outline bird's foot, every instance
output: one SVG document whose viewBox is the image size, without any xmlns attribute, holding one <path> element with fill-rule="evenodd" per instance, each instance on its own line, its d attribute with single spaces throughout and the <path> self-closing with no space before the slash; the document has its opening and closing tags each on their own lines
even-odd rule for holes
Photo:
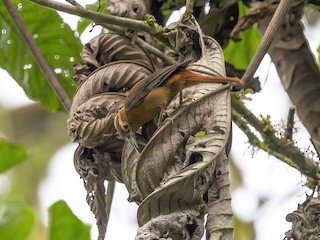
<svg viewBox="0 0 320 240">
<path fill-rule="evenodd" d="M 167 118 L 163 121 L 170 121 L 173 125 L 174 123 L 174 122 L 173 118 L 168 118 L 170 117 Z"/>
<path fill-rule="evenodd" d="M 180 100 L 180 105 L 184 104 L 186 102 L 195 100 L 194 99 L 190 97 L 185 99 L 181 101 Z"/>
</svg>

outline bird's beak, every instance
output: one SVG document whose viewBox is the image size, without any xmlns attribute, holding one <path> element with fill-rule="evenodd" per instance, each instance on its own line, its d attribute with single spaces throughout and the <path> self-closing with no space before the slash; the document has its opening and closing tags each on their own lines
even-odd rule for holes
<svg viewBox="0 0 320 240">
<path fill-rule="evenodd" d="M 138 148 L 138 144 L 136 138 L 136 136 L 134 132 L 132 132 L 128 135 L 130 136 L 127 138 L 128 141 L 137 152 L 138 153 L 140 153 Z"/>
</svg>

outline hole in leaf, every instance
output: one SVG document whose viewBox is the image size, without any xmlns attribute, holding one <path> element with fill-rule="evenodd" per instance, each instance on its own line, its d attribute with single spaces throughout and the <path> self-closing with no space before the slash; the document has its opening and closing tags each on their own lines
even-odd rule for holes
<svg viewBox="0 0 320 240">
<path fill-rule="evenodd" d="M 202 154 L 201 154 L 197 152 L 193 152 L 190 157 L 190 163 L 189 165 L 199 162 L 201 162 L 203 159 Z"/>
<path fill-rule="evenodd" d="M 191 237 L 193 235 L 198 226 L 196 222 L 191 223 L 193 224 L 187 224 L 186 226 Z"/>
<path fill-rule="evenodd" d="M 181 131 L 179 131 L 180 135 L 183 137 L 185 137 L 185 133 Z"/>
<path fill-rule="evenodd" d="M 204 193 L 202 197 L 203 199 L 203 201 L 207 203 L 208 201 L 208 192 Z"/>
</svg>

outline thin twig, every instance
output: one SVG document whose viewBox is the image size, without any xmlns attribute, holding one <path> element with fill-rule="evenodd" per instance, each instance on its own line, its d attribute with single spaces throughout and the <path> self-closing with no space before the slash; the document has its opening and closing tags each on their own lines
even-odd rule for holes
<svg viewBox="0 0 320 240">
<path fill-rule="evenodd" d="M 154 47 L 145 41 L 143 40 L 138 36 L 135 40 L 136 43 L 143 49 L 150 53 L 151 53 L 164 60 L 164 62 L 170 65 L 172 65 L 176 63 L 173 59 L 158 49 Z M 121 27 L 109 24 L 98 24 L 112 31 L 120 33 L 125 31 L 124 30 L 122 27 Z"/>
<path fill-rule="evenodd" d="M 281 0 L 268 26 L 255 53 L 250 62 L 242 78 L 243 82 L 243 84 L 246 84 L 253 76 L 260 64 L 263 58 L 267 52 L 273 40 L 289 11 L 295 0 Z"/>
<path fill-rule="evenodd" d="M 26 28 L 24 24 L 11 1 L 9 0 L 2 0 L 7 9 L 10 15 L 13 20 L 26 44 L 30 50 L 35 59 L 50 85 L 66 110 L 69 111 L 71 105 L 71 101 L 65 91 L 61 86 L 55 74 L 48 64 L 46 60 L 40 51 L 36 44 L 31 35 Z"/>
<path fill-rule="evenodd" d="M 158 57 L 160 57 L 166 63 L 170 65 L 172 65 L 176 63 L 176 61 L 158 49 L 149 44 L 145 41 L 143 40 L 139 37 L 137 37 L 136 42 L 140 47 L 144 49 L 150 53 L 152 53 Z"/>
<path fill-rule="evenodd" d="M 310 140 L 312 144 L 313 145 L 319 159 L 320 161 L 320 142 L 316 140 L 314 140 L 311 138 Z M 319 163 L 320 165 L 320 162 Z"/>
<path fill-rule="evenodd" d="M 167 39 L 163 37 L 162 32 L 163 32 L 163 28 L 150 18 L 149 20 L 144 21 L 132 19 L 110 15 L 103 14 L 96 12 L 88 10 L 82 7 L 63 4 L 53 0 L 29 0 L 31 1 L 49 8 L 75 15 L 85 18 L 90 19 L 99 25 L 104 24 L 110 24 L 137 30 L 149 33 L 151 35 L 156 38 L 165 45 L 169 45 Z"/>
<path fill-rule="evenodd" d="M 90 19 L 96 23 L 99 24 L 104 23 L 113 24 L 119 26 L 126 27 L 139 30 L 148 32 L 149 28 L 149 25 L 144 21 L 142 21 L 120 17 L 109 15 L 103 14 L 96 12 L 88 10 L 82 7 L 68 5 L 52 0 L 31 0 L 31 1 L 49 8 L 64 12 L 75 15 L 85 18 Z"/>
<path fill-rule="evenodd" d="M 75 0 L 66 0 L 66 1 L 75 6 L 82 7 L 84 7 L 80 4 Z"/>
<path fill-rule="evenodd" d="M 289 110 L 288 116 L 287 119 L 287 125 L 285 133 L 285 139 L 291 140 L 292 142 L 293 135 L 294 121 L 295 107 L 291 107 Z"/>
</svg>

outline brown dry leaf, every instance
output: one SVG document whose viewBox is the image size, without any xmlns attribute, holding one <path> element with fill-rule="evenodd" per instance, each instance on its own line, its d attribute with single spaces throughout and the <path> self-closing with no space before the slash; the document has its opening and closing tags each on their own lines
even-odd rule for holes
<svg viewBox="0 0 320 240">
<path fill-rule="evenodd" d="M 209 12 L 206 14 L 202 14 L 198 19 L 199 23 L 204 34 L 212 36 L 219 42 L 222 47 L 226 46 L 228 42 L 228 37 L 230 33 L 237 21 L 238 15 L 238 9 L 237 0 L 226 0 L 218 2 L 212 1 L 212 3 Z"/>
<path fill-rule="evenodd" d="M 228 140 L 230 128 L 230 99 L 228 85 L 212 84 L 205 84 L 197 87 L 197 95 L 203 95 L 192 103 L 188 103 L 174 113 L 170 118 L 173 122 L 166 120 L 163 125 L 150 140 L 138 159 L 136 165 L 136 175 L 134 176 L 137 184 L 136 189 L 143 199 L 138 211 L 138 218 L 139 224 L 143 229 L 148 226 L 148 221 L 155 219 L 161 215 L 167 215 L 171 213 L 187 213 L 192 210 L 198 212 L 192 216 L 195 222 L 201 220 L 205 212 L 205 203 L 202 198 L 211 184 L 215 169 L 216 160 L 225 150 L 225 146 Z M 205 135 L 196 137 L 193 136 L 200 131 L 205 131 Z M 159 229 L 167 229 L 163 225 L 165 222 L 159 221 Z M 202 233 L 199 238 L 195 239 L 201 239 Z M 184 148 L 186 152 L 184 156 Z"/>
<path fill-rule="evenodd" d="M 117 178 L 117 174 L 121 174 L 120 171 L 120 161 L 116 164 L 110 164 L 115 161 L 113 161 L 110 154 L 104 152 L 103 156 L 95 149 L 90 149 L 79 146 L 76 150 L 74 156 L 74 162 L 75 168 L 81 177 L 84 181 L 84 185 L 87 192 L 86 200 L 91 210 L 94 214 L 96 218 L 96 223 L 98 227 L 99 231 L 99 239 L 104 239 L 106 231 L 106 227 L 108 218 L 108 214 L 106 211 L 106 193 L 104 183 L 105 180 L 114 180 L 112 179 L 122 180 Z"/>
<path fill-rule="evenodd" d="M 212 186 L 211 199 L 217 199 L 211 203 L 213 209 L 223 213 L 222 206 L 226 206 L 225 215 L 228 221 L 232 218 L 230 203 L 228 173 L 226 153 L 226 147 L 230 136 L 231 116 L 230 85 L 216 84 L 201 84 L 186 90 L 184 96 L 186 100 L 180 107 L 175 100 L 168 108 L 169 116 L 151 138 L 140 154 L 136 153 L 128 144 L 122 156 L 122 174 L 130 194 L 131 200 L 141 203 L 138 210 L 138 222 L 140 227 L 136 239 L 156 238 L 193 239 L 201 239 L 203 232 L 203 220 L 207 207 L 206 195 Z M 200 53 L 200 59 L 186 68 L 189 70 L 196 71 L 203 74 L 225 76 L 225 69 L 224 60 L 221 48 L 215 40 L 203 35 L 198 25 L 195 21 L 194 25 L 198 28 L 200 50 L 196 44 L 188 45 L 184 40 L 175 45 L 176 49 L 182 51 L 180 56 L 195 57 L 195 52 Z M 172 28 L 169 33 L 174 42 L 180 35 L 184 39 L 190 37 L 190 28 L 182 24 L 182 27 L 177 26 L 177 32 Z M 228 223 L 228 231 L 232 232 L 233 228 Z M 185 52 L 187 46 L 194 46 Z M 214 230 L 209 233 L 213 234 L 218 232 Z M 224 231 L 219 228 L 219 234 Z M 223 186 L 218 182 L 222 180 Z M 212 224 L 208 229 L 216 225 Z M 217 195 L 221 193 L 221 198 Z"/>
<path fill-rule="evenodd" d="M 141 48 L 136 44 L 132 42 L 130 38 L 117 34 L 108 33 L 106 34 L 102 34 L 96 37 L 91 40 L 85 45 L 81 55 L 83 61 L 90 64 L 95 66 L 97 68 L 108 63 L 123 60 L 130 60 L 141 64 L 153 69 L 149 55 Z"/>
<path fill-rule="evenodd" d="M 107 9 L 110 13 L 111 14 L 116 16 L 129 18 L 134 19 L 143 19 L 147 13 L 146 7 L 144 1 L 142 0 L 129 0 L 123 1 L 113 0 L 109 0 L 107 5 Z"/>
<path fill-rule="evenodd" d="M 76 111 L 79 106 L 92 97 L 96 95 L 104 92 L 115 91 L 120 91 L 124 89 L 129 89 L 136 83 L 150 74 L 152 72 L 147 67 L 141 64 L 136 63 L 132 61 L 117 61 L 103 66 L 94 71 L 79 87 L 74 97 L 71 108 L 70 113 L 71 115 Z"/>
<path fill-rule="evenodd" d="M 258 2 L 254 2 L 251 4 L 249 12 L 247 13 L 239 19 L 237 24 L 235 25 L 230 34 L 230 38 L 234 39 L 235 40 L 240 40 L 239 35 L 241 31 L 245 31 L 251 27 L 255 24 L 259 22 L 259 20 L 263 18 L 268 15 L 273 15 L 274 12 L 277 6 L 277 5 L 270 3 L 262 2 L 256 1 Z"/>
<path fill-rule="evenodd" d="M 194 178 L 193 174 L 203 174 L 210 161 L 223 150 L 229 137 L 230 125 L 230 110 L 229 105 L 230 105 L 228 85 L 214 84 L 205 84 L 202 93 L 198 92 L 196 94 L 204 96 L 178 109 L 170 118 L 170 120 L 166 120 L 163 125 L 153 136 L 141 154 L 137 166 L 136 179 L 137 177 L 137 186 L 145 198 L 151 194 L 154 195 L 166 186 L 171 185 L 177 180 L 181 182 L 188 181 L 196 181 L 198 177 Z M 170 171 L 172 164 L 176 162 L 175 158 L 180 159 L 182 164 L 179 169 L 175 169 L 178 175 L 174 177 L 172 176 L 168 179 L 162 179 L 166 175 L 166 171 Z M 181 156 L 177 156 L 177 152 L 181 146 L 186 148 L 185 159 L 181 159 Z M 200 131 L 205 131 L 205 136 L 194 137 L 195 134 Z M 194 191 L 190 196 L 184 196 L 188 201 L 192 202 Z M 189 176 L 191 180 L 185 180 L 184 176 Z M 140 207 L 145 204 L 147 200 L 144 200 Z M 195 184 L 189 185 L 193 189 Z M 163 185 L 154 192 L 153 191 L 161 185 Z M 179 194 L 181 197 L 186 194 Z M 182 192 L 186 189 L 180 189 Z"/>
<path fill-rule="evenodd" d="M 189 65 L 186 69 L 204 74 L 206 74 L 216 76 L 226 76 L 225 63 L 223 53 L 221 48 L 217 41 L 211 37 L 207 36 L 204 36 L 201 41 L 202 49 L 202 57 L 196 62 Z"/>
<path fill-rule="evenodd" d="M 104 65 L 112 62 L 125 60 L 129 61 L 133 61 L 140 64 L 145 65 L 148 69 L 154 70 L 154 65 L 155 57 L 151 55 L 151 56 L 129 38 L 125 36 L 119 34 L 113 33 L 106 33 L 98 36 L 89 41 L 84 47 L 81 53 L 82 62 L 74 65 L 75 75 L 72 79 L 76 82 L 82 83 L 95 69 Z"/>
<path fill-rule="evenodd" d="M 134 201 L 138 203 L 140 203 L 142 199 L 141 200 L 141 195 L 142 195 L 137 188 L 135 178 L 135 174 L 138 161 L 139 154 L 132 147 L 128 142 L 125 142 L 122 152 L 121 163 L 122 178 L 125 185 L 129 193 L 128 201 Z M 139 147 L 145 147 L 146 143 L 145 139 L 139 135 L 138 134 L 136 139 Z"/>
<path fill-rule="evenodd" d="M 138 231 L 144 233 L 149 225 L 148 221 L 159 221 L 158 216 L 177 212 L 181 218 L 181 211 L 188 216 L 190 210 L 198 212 L 191 217 L 196 222 L 201 222 L 205 209 L 203 198 L 211 183 L 213 174 L 215 170 L 215 159 L 224 153 L 230 130 L 230 98 L 229 85 L 215 84 L 202 84 L 194 87 L 194 100 L 187 102 L 167 120 L 163 124 L 150 140 L 139 157 L 134 150 L 124 152 L 122 158 L 122 165 L 123 179 L 128 178 L 131 184 L 129 188 L 131 200 L 141 202 L 138 213 L 139 226 L 145 225 Z M 160 229 L 165 228 L 163 225 L 175 220 L 171 218 L 169 222 L 158 222 Z M 205 136 L 193 137 L 198 131 L 205 131 Z M 201 225 L 196 226 L 201 229 Z"/>
<path fill-rule="evenodd" d="M 308 239 L 312 239 L 316 240 L 320 239 L 320 226 L 319 222 L 320 202 L 320 197 L 308 196 L 305 202 L 301 204 L 299 204 L 297 210 L 287 215 L 285 219 L 289 222 L 292 222 L 292 229 L 285 233 L 287 240 L 294 239 L 302 239 L 300 240 Z"/>
<path fill-rule="evenodd" d="M 125 95 L 116 93 L 102 93 L 91 98 L 78 107 L 72 114 L 71 112 L 68 121 L 68 129 L 70 137 L 73 142 L 77 141 L 83 146 L 90 148 L 92 148 L 106 144 L 117 143 L 120 148 L 117 152 L 121 152 L 121 148 L 123 144 L 123 140 L 118 135 L 113 123 L 115 115 L 121 106 L 122 107 L 125 99 Z M 112 149 L 113 152 L 117 149 Z"/>
</svg>

